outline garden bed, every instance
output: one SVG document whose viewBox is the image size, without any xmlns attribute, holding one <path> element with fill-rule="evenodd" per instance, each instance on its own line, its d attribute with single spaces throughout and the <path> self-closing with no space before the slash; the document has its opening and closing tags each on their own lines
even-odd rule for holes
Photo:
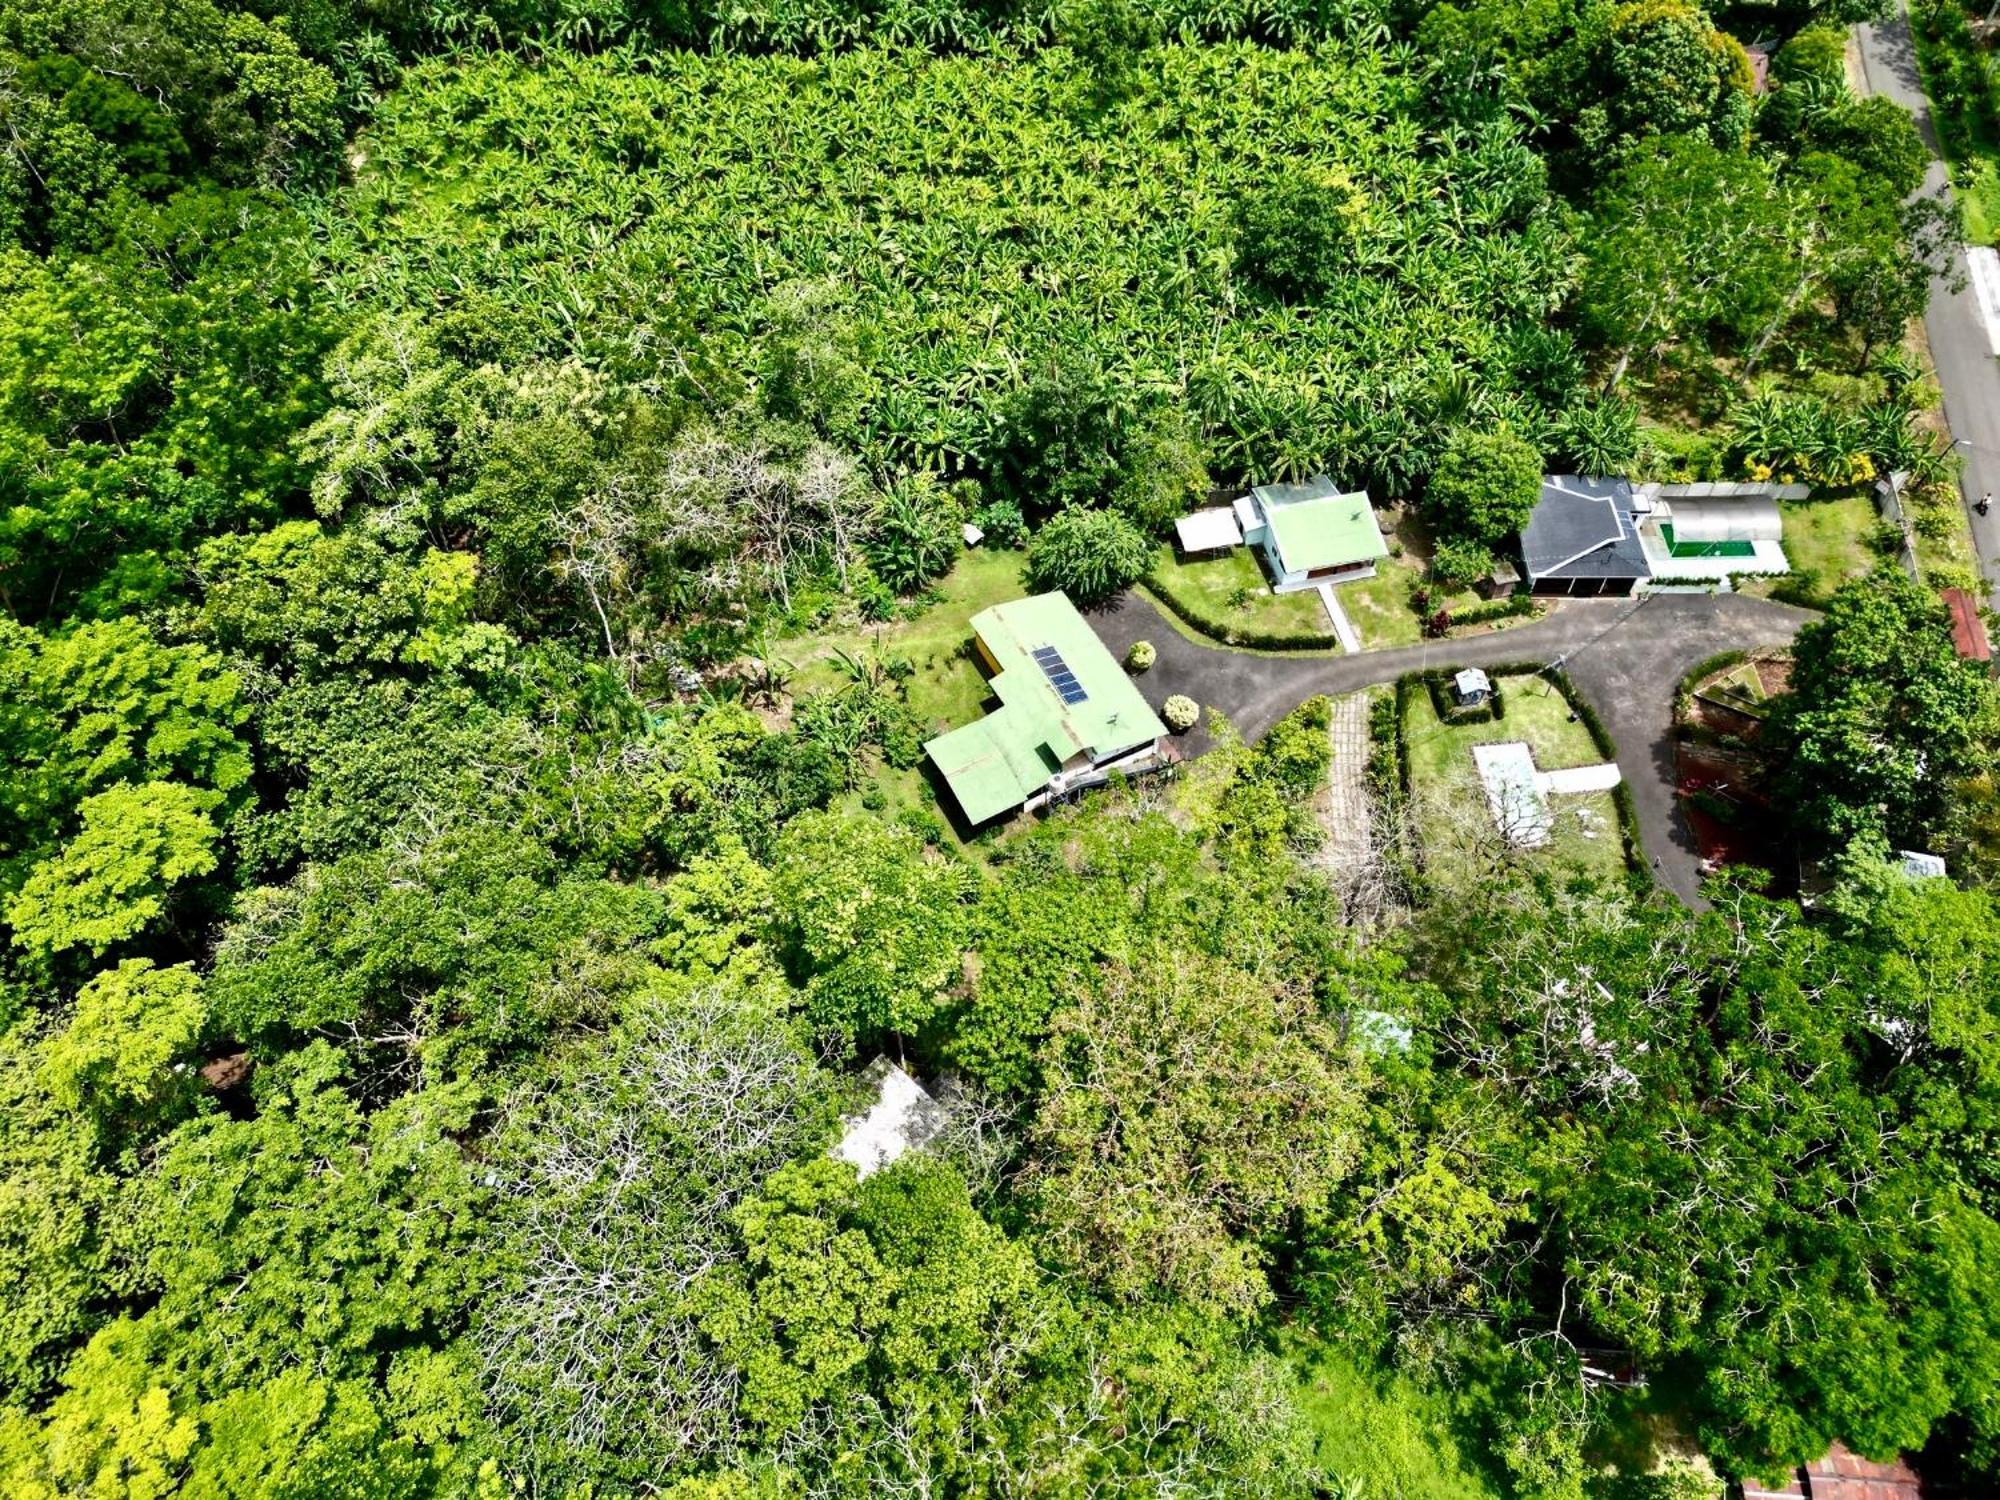
<svg viewBox="0 0 2000 1500">
<path fill-rule="evenodd" d="M 1540 772 L 1592 765 L 1614 757 L 1584 706 L 1574 704 L 1560 684 L 1530 672 L 1491 672 L 1506 707 L 1502 716 L 1450 723 L 1440 718 L 1423 674 L 1406 678 L 1398 685 L 1399 717 L 1410 804 L 1427 878 L 1449 884 L 1478 879 L 1498 861 L 1538 861 L 1581 868 L 1613 879 L 1629 870 L 1630 825 L 1622 790 L 1553 795 L 1551 841 L 1537 849 L 1508 846 L 1496 828 L 1472 753 L 1473 746 L 1518 741 L 1527 745 Z"/>
</svg>

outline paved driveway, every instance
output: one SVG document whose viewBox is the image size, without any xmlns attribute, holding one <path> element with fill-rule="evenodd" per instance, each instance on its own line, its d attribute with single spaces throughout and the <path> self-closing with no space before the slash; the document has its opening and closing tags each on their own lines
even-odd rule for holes
<svg viewBox="0 0 2000 1500">
<path fill-rule="evenodd" d="M 1544 619 L 1486 635 L 1354 655 L 1257 655 L 1198 643 L 1181 634 L 1149 600 L 1133 592 L 1093 617 L 1093 624 L 1117 656 L 1142 637 L 1155 643 L 1159 660 L 1139 682 L 1153 705 L 1178 692 L 1226 715 L 1245 738 L 1256 739 L 1307 696 L 1350 692 L 1432 667 L 1560 664 L 1595 707 L 1617 746 L 1617 759 L 1637 809 L 1641 844 L 1663 884 L 1690 903 L 1698 899 L 1699 861 L 1676 800 L 1671 697 L 1679 678 L 1699 661 L 1722 651 L 1787 643 L 1811 613 L 1740 595 L 1654 594 L 1641 600 L 1570 600 Z M 1195 754 L 1207 747 L 1206 732 L 1197 730 L 1188 747 Z"/>
<path fill-rule="evenodd" d="M 2000 495 L 2000 367 L 1996 365 L 1976 297 L 1968 285 L 1955 288 L 1942 278 L 1933 282 L 1924 324 L 1942 392 L 1947 423 L 1965 461 L 1961 484 L 1969 499 L 1989 491 Z M 1900 5 L 1893 18 L 1855 28 L 1863 77 L 1869 91 L 1892 99 L 1913 113 L 1932 155 L 1921 192 L 1932 195 L 1949 190 L 1948 170 L 1938 157 L 1935 133 L 1918 72 L 1907 17 Z M 1996 578 L 1996 561 L 2000 561 L 2000 506 L 1984 518 L 1967 508 L 1974 540 L 1989 587 L 1990 603 L 2000 609 L 2000 579 Z M 1953 254 L 1953 275 L 1966 278 L 1967 260 L 1961 247 Z"/>
</svg>

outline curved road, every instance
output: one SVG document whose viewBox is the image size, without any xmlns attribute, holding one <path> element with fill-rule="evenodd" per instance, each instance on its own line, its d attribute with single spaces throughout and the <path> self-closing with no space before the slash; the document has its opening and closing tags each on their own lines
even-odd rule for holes
<svg viewBox="0 0 2000 1500">
<path fill-rule="evenodd" d="M 1153 702 L 1179 692 L 1226 716 L 1247 739 L 1256 739 L 1307 696 L 1350 692 L 1433 667 L 1560 664 L 1597 710 L 1617 746 L 1617 759 L 1638 813 L 1640 842 L 1662 883 L 1689 903 L 1699 899 L 1699 859 L 1678 808 L 1671 718 L 1673 689 L 1688 669 L 1717 652 L 1786 643 L 1812 615 L 1807 611 L 1739 595 L 1655 594 L 1638 599 L 1570 600 L 1542 620 L 1482 635 L 1346 656 L 1254 654 L 1196 642 L 1143 596 L 1128 593 L 1092 620 L 1101 637 L 1120 659 L 1136 639 L 1152 640 L 1159 657 L 1144 682 Z M 1204 749 L 1206 736 L 1197 730 L 1190 751 Z"/>
</svg>

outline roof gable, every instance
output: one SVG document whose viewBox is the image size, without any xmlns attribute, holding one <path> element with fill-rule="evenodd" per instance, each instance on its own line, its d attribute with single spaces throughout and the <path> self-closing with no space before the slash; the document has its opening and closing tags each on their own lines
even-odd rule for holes
<svg viewBox="0 0 2000 1500">
<path fill-rule="evenodd" d="M 1625 479 L 1558 475 L 1544 477 L 1539 501 L 1521 535 L 1523 560 L 1531 577 L 1569 576 L 1648 577 L 1650 572 L 1631 521 L 1632 487 Z"/>
</svg>

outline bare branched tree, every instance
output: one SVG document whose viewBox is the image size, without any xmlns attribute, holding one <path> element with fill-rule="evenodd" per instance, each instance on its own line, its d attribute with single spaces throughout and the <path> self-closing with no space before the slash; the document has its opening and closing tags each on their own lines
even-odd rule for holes
<svg viewBox="0 0 2000 1500">
<path fill-rule="evenodd" d="M 782 1029 L 723 992 L 703 991 L 686 998 L 647 1000 L 636 1018 L 574 1073 L 515 1102 L 502 1131 L 495 1183 L 506 1203 L 504 1253 L 510 1271 L 484 1308 L 475 1332 L 493 1414 L 539 1489 L 554 1492 L 584 1474 L 616 1470 L 653 1476 L 679 1465 L 725 1457 L 739 1445 L 737 1372 L 705 1340 L 689 1296 L 698 1280 L 734 1254 L 728 1215 L 777 1165 L 809 1146 L 816 1069 Z"/>
</svg>

